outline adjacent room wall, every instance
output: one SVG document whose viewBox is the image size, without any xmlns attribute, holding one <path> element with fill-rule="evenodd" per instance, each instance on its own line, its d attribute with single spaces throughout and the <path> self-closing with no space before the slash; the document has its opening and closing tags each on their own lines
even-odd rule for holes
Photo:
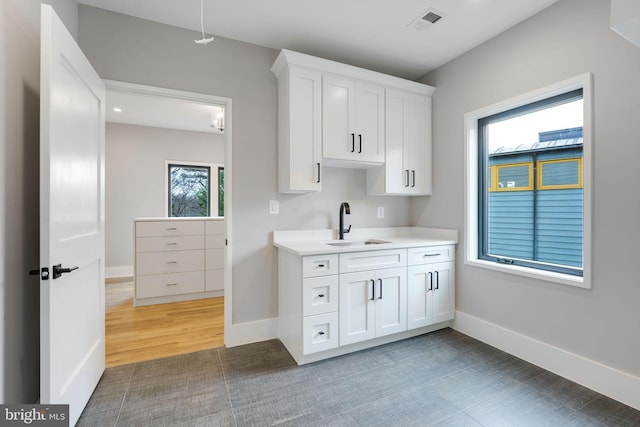
<svg viewBox="0 0 640 427">
<path fill-rule="evenodd" d="M 0 290 L 0 403 L 35 403 L 39 397 L 39 282 L 37 277 L 28 276 L 27 271 L 39 266 L 39 154 L 40 30 L 40 0 L 1 0 L 0 5 Z M 77 33 L 77 6 L 75 1 L 59 0 L 42 2 L 52 5 L 74 37 Z"/>
<path fill-rule="evenodd" d="M 225 147 L 224 136 L 220 134 L 206 133 L 112 123 L 107 123 L 106 129 L 105 172 L 106 177 L 105 214 L 106 239 L 105 259 L 107 272 L 117 275 L 126 270 L 132 271 L 133 259 L 133 219 L 140 217 L 165 217 L 166 201 L 165 197 L 166 187 L 165 176 L 166 160 L 223 164 Z"/>
<path fill-rule="evenodd" d="M 458 251 L 456 307 L 459 311 L 633 375 L 640 376 L 640 342 L 637 338 L 640 322 L 637 247 L 640 240 L 640 200 L 637 196 L 640 123 L 640 50 L 609 29 L 609 0 L 563 0 L 514 28 L 430 73 L 421 81 L 437 87 L 434 98 L 434 196 L 417 199 L 412 203 L 412 218 L 419 225 L 457 229 L 464 233 L 464 113 L 588 72 L 593 72 L 594 90 L 594 127 L 593 289 L 587 290 L 467 266 L 463 263 L 465 235 Z"/>
<path fill-rule="evenodd" d="M 233 207 L 233 286 L 233 324 L 277 317 L 277 251 L 272 247 L 271 234 L 274 229 L 337 228 L 338 203 L 345 201 L 352 203 L 352 227 L 368 227 L 384 225 L 409 225 L 409 201 L 407 197 L 389 198 L 369 198 L 366 194 L 365 171 L 339 169 L 332 173 L 324 172 L 325 182 L 322 193 L 311 195 L 281 195 L 277 193 L 277 81 L 270 69 L 279 51 L 219 37 L 206 47 L 193 43 L 198 33 L 86 6 L 79 5 L 79 38 L 81 47 L 102 78 L 232 98 L 233 106 Z M 269 215 L 269 200 L 280 200 L 280 215 Z M 375 218 L 375 206 L 386 206 L 387 217 L 383 221 Z"/>
</svg>

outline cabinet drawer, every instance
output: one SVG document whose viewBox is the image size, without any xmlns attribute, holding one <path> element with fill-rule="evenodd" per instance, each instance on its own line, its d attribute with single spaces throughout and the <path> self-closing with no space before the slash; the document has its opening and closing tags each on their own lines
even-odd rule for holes
<svg viewBox="0 0 640 427">
<path fill-rule="evenodd" d="M 211 220 L 205 222 L 205 234 L 208 235 L 224 235 L 225 233 L 225 225 L 224 221 L 211 221 Z"/>
<path fill-rule="evenodd" d="M 393 250 L 373 251 L 346 253 L 339 254 L 340 274 L 344 273 L 396 267 L 407 265 L 407 249 L 401 249 L 399 250 Z"/>
<path fill-rule="evenodd" d="M 205 238 L 205 248 L 223 248 L 225 245 L 225 239 L 223 235 L 206 235 Z"/>
<path fill-rule="evenodd" d="M 199 221 L 140 221 L 136 222 L 136 237 L 162 236 L 195 235 L 200 235 L 204 234 L 204 221 Z"/>
<path fill-rule="evenodd" d="M 334 312 L 312 316 L 303 317 L 303 353 L 304 355 L 331 349 L 338 347 L 338 312 Z"/>
<path fill-rule="evenodd" d="M 192 272 L 139 276 L 136 277 L 136 298 L 141 299 L 191 293 L 204 291 L 204 271 Z"/>
<path fill-rule="evenodd" d="M 303 279 L 303 303 L 302 301 L 303 315 L 305 316 L 321 314 L 336 311 L 338 310 L 338 294 L 339 290 L 338 285 L 338 275 L 309 278 Z"/>
<path fill-rule="evenodd" d="M 338 258 L 337 254 L 330 254 L 328 255 L 319 255 L 303 257 L 303 277 L 312 277 L 328 275 L 338 274 Z"/>
<path fill-rule="evenodd" d="M 455 249 L 454 245 L 446 245 L 444 246 L 435 246 L 412 248 L 408 248 L 408 265 L 413 265 L 449 261 L 453 261 L 455 254 Z"/>
<path fill-rule="evenodd" d="M 205 254 L 205 267 L 207 270 L 216 269 L 222 269 L 224 266 L 224 249 L 206 249 Z"/>
<path fill-rule="evenodd" d="M 142 275 L 172 273 L 204 270 L 204 250 L 189 250 L 187 251 L 155 252 L 143 253 L 136 254 L 136 275 Z"/>
<path fill-rule="evenodd" d="M 205 270 L 205 291 L 211 291 L 224 290 L 224 269 L 219 269 L 215 270 Z"/>
<path fill-rule="evenodd" d="M 140 237 L 136 238 L 136 252 L 152 252 L 186 250 L 198 250 L 204 248 L 204 240 L 202 236 L 193 235 L 195 236 L 177 236 L 169 237 L 165 236 L 159 237 Z"/>
</svg>

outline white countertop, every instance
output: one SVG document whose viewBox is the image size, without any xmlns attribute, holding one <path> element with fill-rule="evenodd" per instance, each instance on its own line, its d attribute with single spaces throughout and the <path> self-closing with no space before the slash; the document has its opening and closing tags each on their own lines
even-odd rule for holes
<svg viewBox="0 0 640 427">
<path fill-rule="evenodd" d="M 344 240 L 338 240 L 337 231 L 332 229 L 318 230 L 273 231 L 273 244 L 280 249 L 288 251 L 301 256 L 334 253 L 394 249 L 427 246 L 449 245 L 458 243 L 458 230 L 425 228 L 421 227 L 388 227 L 384 228 L 376 228 L 354 229 L 344 236 Z M 334 246 L 327 243 L 336 242 L 362 242 L 369 239 L 385 241 L 385 243 L 367 245 L 363 244 L 356 244 L 352 246 Z"/>
</svg>

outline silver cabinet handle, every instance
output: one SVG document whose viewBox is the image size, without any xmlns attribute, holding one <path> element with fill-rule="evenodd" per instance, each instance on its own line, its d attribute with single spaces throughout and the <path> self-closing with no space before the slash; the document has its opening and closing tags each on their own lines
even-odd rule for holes
<svg viewBox="0 0 640 427">
<path fill-rule="evenodd" d="M 436 253 L 432 254 L 424 254 L 424 257 L 434 257 L 442 255 L 441 253 Z"/>
</svg>

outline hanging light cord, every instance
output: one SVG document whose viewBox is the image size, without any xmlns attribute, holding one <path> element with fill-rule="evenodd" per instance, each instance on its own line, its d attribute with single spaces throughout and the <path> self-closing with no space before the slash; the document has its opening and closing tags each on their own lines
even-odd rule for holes
<svg viewBox="0 0 640 427">
<path fill-rule="evenodd" d="M 194 40 L 195 43 L 200 44 L 206 45 L 215 39 L 213 38 L 215 37 L 206 38 L 204 30 L 204 0 L 201 0 L 201 12 L 200 21 L 201 25 L 202 39 L 200 40 Z"/>
</svg>

